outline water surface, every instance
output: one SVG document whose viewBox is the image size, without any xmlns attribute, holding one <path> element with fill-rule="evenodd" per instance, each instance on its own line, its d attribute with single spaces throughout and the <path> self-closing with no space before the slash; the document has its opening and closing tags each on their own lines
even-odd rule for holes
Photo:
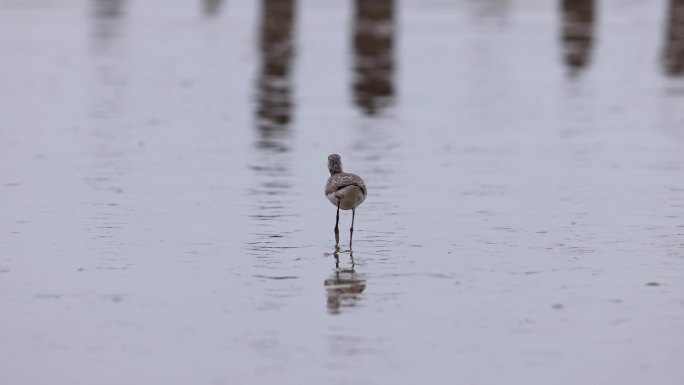
<svg viewBox="0 0 684 385">
<path fill-rule="evenodd" d="M 683 1 L 391 1 L 187 1 L 66 0 L 20 2 L 0 0 L 0 198 L 4 204 L 0 222 L 0 379 L 11 384 L 261 384 L 274 381 L 289 384 L 438 384 L 555 383 L 680 384 L 684 376 L 680 358 L 684 353 L 684 152 Z M 348 246 L 351 212 L 341 214 L 341 249 L 334 248 L 335 208 L 322 196 L 328 153 L 341 153 L 345 170 L 360 174 L 370 193 L 356 214 L 353 251 Z"/>
</svg>

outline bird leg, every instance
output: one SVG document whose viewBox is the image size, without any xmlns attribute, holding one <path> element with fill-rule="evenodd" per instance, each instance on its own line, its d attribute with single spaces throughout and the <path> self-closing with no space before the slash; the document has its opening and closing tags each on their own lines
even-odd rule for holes
<svg viewBox="0 0 684 385">
<path fill-rule="evenodd" d="M 353 208 L 352 211 L 352 223 L 350 229 L 350 250 L 352 246 L 352 244 L 353 228 L 355 213 L 355 208 Z"/>
<path fill-rule="evenodd" d="M 337 207 L 336 224 L 334 229 L 336 242 L 336 247 L 339 243 L 339 227 L 338 229 L 339 218 L 340 200 L 338 197 L 337 200 L 338 202 Z"/>
</svg>

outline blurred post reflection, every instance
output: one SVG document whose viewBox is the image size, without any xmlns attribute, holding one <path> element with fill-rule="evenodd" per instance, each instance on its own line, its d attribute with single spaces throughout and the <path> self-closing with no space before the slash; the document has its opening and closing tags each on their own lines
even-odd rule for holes
<svg viewBox="0 0 684 385">
<path fill-rule="evenodd" d="M 354 63 L 354 102 L 365 114 L 374 115 L 392 103 L 395 91 L 393 82 L 394 64 L 393 52 L 395 25 L 395 13 L 394 0 L 356 0 L 353 31 Z"/>
<path fill-rule="evenodd" d="M 594 0 L 562 0 L 562 9 L 563 17 L 562 36 L 564 56 L 564 61 L 568 69 L 571 76 L 576 75 L 589 64 L 594 37 L 594 31 L 595 9 Z"/>
<path fill-rule="evenodd" d="M 281 223 L 299 215 L 290 201 L 291 180 L 290 163 L 290 151 L 291 143 L 290 126 L 292 119 L 292 91 L 291 70 L 294 54 L 293 34 L 296 5 L 295 0 L 261 0 L 261 17 L 259 29 L 258 52 L 260 60 L 255 82 L 255 99 L 254 115 L 257 134 L 256 149 L 256 158 L 250 167 L 256 178 L 250 192 L 254 203 L 251 216 L 258 230 L 254 234 L 256 239 L 249 243 L 250 253 L 257 258 L 259 268 L 267 269 L 269 264 L 278 263 L 277 253 L 281 251 L 282 242 L 287 235 L 286 229 L 291 227 Z"/>
<path fill-rule="evenodd" d="M 111 42 L 119 37 L 121 20 L 122 20 L 125 12 L 125 0 L 93 0 L 92 7 L 92 18 L 94 22 L 94 29 L 92 33 L 96 44 L 95 48 L 98 50 L 106 50 L 109 46 Z"/>
<path fill-rule="evenodd" d="M 333 275 L 324 281 L 327 293 L 327 303 L 328 311 L 332 314 L 336 314 L 340 313 L 342 307 L 348 307 L 355 306 L 358 297 L 366 288 L 365 280 L 359 277 L 355 269 L 354 259 L 353 254 L 350 249 L 350 254 L 351 268 L 340 268 L 339 255 L 338 256 L 339 249 L 336 249 L 333 253 L 335 261 L 335 271 Z"/>
<path fill-rule="evenodd" d="M 120 18 L 123 14 L 124 0 L 94 0 L 93 15 L 98 19 L 116 19 Z"/>
<path fill-rule="evenodd" d="M 666 41 L 663 54 L 663 65 L 666 74 L 672 76 L 680 76 L 684 75 L 684 0 L 670 0 L 668 12 L 668 19 L 666 33 Z"/>
<path fill-rule="evenodd" d="M 88 203 L 93 207 L 83 222 L 85 232 L 93 239 L 100 239 L 109 251 L 94 259 L 100 268 L 113 269 L 126 269 L 130 264 L 130 256 L 124 251 L 125 245 L 120 242 L 122 229 L 127 228 L 130 208 L 126 208 L 125 189 L 124 179 L 130 168 L 130 161 L 126 159 L 131 147 L 131 135 L 130 126 L 122 123 L 122 117 L 125 113 L 127 104 L 128 74 L 126 66 L 128 49 L 125 42 L 126 8 L 128 2 L 124 0 L 91 0 L 89 12 L 91 25 L 90 36 L 92 75 L 92 81 L 87 81 L 88 89 L 89 117 L 84 150 L 88 155 L 88 160 L 80 169 L 83 183 L 96 193 Z"/>
<path fill-rule="evenodd" d="M 478 19 L 478 22 L 482 22 L 491 19 L 501 21 L 508 16 L 510 4 L 509 5 L 509 0 L 471 0 L 467 5 L 473 8 L 475 15 Z"/>
<path fill-rule="evenodd" d="M 91 33 L 92 43 L 92 52 L 94 56 L 94 67 L 96 80 L 93 91 L 94 95 L 90 99 L 93 104 L 91 113 L 95 118 L 103 120 L 112 120 L 119 114 L 123 104 L 126 85 L 126 77 L 122 67 L 124 53 L 120 43 L 121 35 L 126 13 L 126 0 L 93 0 L 91 4 L 91 11 L 92 29 Z"/>
<path fill-rule="evenodd" d="M 283 140 L 287 136 L 288 128 L 292 118 L 291 66 L 294 49 L 292 39 L 292 35 L 295 5 L 294 0 L 262 0 L 261 7 L 261 13 L 260 49 L 261 61 L 259 75 L 257 82 L 257 106 L 256 110 L 257 126 L 260 136 L 258 147 L 286 152 L 287 148 Z"/>
<path fill-rule="evenodd" d="M 203 9 L 205 16 L 209 17 L 213 17 L 218 15 L 220 12 L 221 7 L 223 2 L 223 0 L 203 0 Z"/>
</svg>

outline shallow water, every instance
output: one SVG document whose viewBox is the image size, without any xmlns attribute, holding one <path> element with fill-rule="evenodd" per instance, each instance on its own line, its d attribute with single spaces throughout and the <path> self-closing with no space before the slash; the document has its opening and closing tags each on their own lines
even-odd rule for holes
<svg viewBox="0 0 684 385">
<path fill-rule="evenodd" d="M 577 383 L 678 384 L 684 379 L 684 177 L 684 57 L 680 1 L 400 1 L 183 1 L 67 0 L 1 1 L 0 6 L 0 198 L 4 202 L 0 225 L 0 379 L 3 384 L 260 384 L 272 381 L 289 384 L 413 384 Z M 345 170 L 360 174 L 370 193 L 356 214 L 353 254 L 347 245 L 351 212 L 341 213 L 341 250 L 334 249 L 335 208 L 323 197 L 328 153 L 341 153 Z"/>
</svg>

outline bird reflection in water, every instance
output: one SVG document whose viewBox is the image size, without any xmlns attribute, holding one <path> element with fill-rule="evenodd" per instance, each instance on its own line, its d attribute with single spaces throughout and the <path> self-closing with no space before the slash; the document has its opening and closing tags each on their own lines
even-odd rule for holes
<svg viewBox="0 0 684 385">
<path fill-rule="evenodd" d="M 367 115 L 374 115 L 392 103 L 395 91 L 393 82 L 394 62 L 393 52 L 395 25 L 395 13 L 394 0 L 356 0 L 353 30 L 354 68 L 354 83 L 353 87 L 355 104 Z"/>
<path fill-rule="evenodd" d="M 562 35 L 564 58 L 565 63 L 568 68 L 570 76 L 576 76 L 589 64 L 594 38 L 594 29 L 595 9 L 594 0 L 562 0 L 562 4 L 561 8 L 563 14 Z"/>
<path fill-rule="evenodd" d="M 339 254 L 339 247 L 336 247 L 333 253 L 335 264 L 335 269 L 333 275 L 324 281 L 327 293 L 327 305 L 329 313 L 338 315 L 343 307 L 354 307 L 360 295 L 366 287 L 365 279 L 356 272 L 353 254 L 350 249 L 350 267 L 340 267 Z"/>
<path fill-rule="evenodd" d="M 668 18 L 666 32 L 666 41 L 663 56 L 663 63 L 665 74 L 672 76 L 684 76 L 684 0 L 670 0 L 668 12 Z"/>
</svg>

